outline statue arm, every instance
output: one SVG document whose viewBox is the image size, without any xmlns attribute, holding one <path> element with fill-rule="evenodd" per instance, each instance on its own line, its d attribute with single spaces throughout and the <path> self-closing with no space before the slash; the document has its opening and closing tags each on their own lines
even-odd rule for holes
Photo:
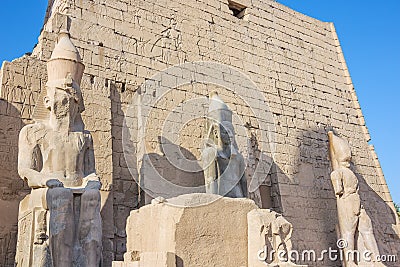
<svg viewBox="0 0 400 267">
<path fill-rule="evenodd" d="M 242 175 L 240 180 L 240 184 L 244 197 L 248 197 L 248 188 L 246 175 L 245 170 L 245 165 L 243 157 L 241 160 L 241 169 L 240 167 L 241 173 Z"/>
<path fill-rule="evenodd" d="M 35 159 L 35 154 L 34 152 L 37 145 L 31 141 L 29 137 L 29 133 L 30 125 L 23 128 L 20 133 L 19 138 L 18 164 L 18 172 L 21 178 L 26 181 L 31 188 L 40 188 L 46 186 L 46 180 L 41 173 L 34 169 L 35 163 L 38 159 Z"/>
<path fill-rule="evenodd" d="M 88 144 L 86 152 L 85 151 L 84 170 L 85 176 L 91 176 L 96 175 L 95 164 L 95 158 L 94 153 L 93 142 L 92 137 L 90 133 L 88 133 L 87 136 L 88 141 L 87 139 Z"/>
<path fill-rule="evenodd" d="M 202 151 L 202 162 L 204 173 L 206 192 L 208 193 L 212 193 L 217 194 L 219 189 L 215 187 L 215 182 L 218 178 L 217 168 L 216 163 L 216 150 L 210 147 L 208 147 Z"/>
<path fill-rule="evenodd" d="M 334 148 L 333 141 L 334 135 L 332 131 L 330 131 L 328 132 L 329 148 L 329 158 L 331 163 L 331 167 L 334 172 L 339 167 L 337 162 L 335 153 Z"/>
<path fill-rule="evenodd" d="M 85 176 L 84 180 L 86 180 L 86 188 L 100 190 L 101 186 L 100 180 L 96 173 L 95 166 L 95 158 L 94 153 L 93 142 L 92 137 L 90 133 L 87 133 L 87 140 L 88 144 L 87 149 L 85 153 L 84 160 L 84 172 Z"/>
<path fill-rule="evenodd" d="M 341 196 L 344 192 L 344 190 L 342 180 L 342 175 L 340 172 L 336 171 L 335 171 L 331 173 L 331 180 L 334 188 L 335 194 L 337 197 Z"/>
</svg>

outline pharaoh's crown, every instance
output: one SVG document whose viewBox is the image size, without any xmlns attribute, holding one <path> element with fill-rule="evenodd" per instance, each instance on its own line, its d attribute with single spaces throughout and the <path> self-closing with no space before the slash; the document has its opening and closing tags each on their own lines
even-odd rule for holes
<svg viewBox="0 0 400 267">
<path fill-rule="evenodd" d="M 226 104 L 219 96 L 217 92 L 212 92 L 210 95 L 210 104 L 208 112 L 208 117 L 213 120 L 215 120 L 219 123 L 223 122 L 224 121 L 232 122 L 232 112 L 228 106 Z"/>
<path fill-rule="evenodd" d="M 81 81 L 83 74 L 85 66 L 82 62 L 79 52 L 70 39 L 69 32 L 67 31 L 62 31 L 59 35 L 59 39 L 47 64 L 48 80 L 48 85 L 56 84 L 61 83 L 62 85 L 69 76 L 72 80 L 76 85 L 80 86 Z"/>
<path fill-rule="evenodd" d="M 44 105 L 43 100 L 47 93 L 47 87 L 56 87 L 60 89 L 65 89 L 69 87 L 74 87 L 80 100 L 80 112 L 84 111 L 84 106 L 80 86 L 85 67 L 78 51 L 71 41 L 68 31 L 61 31 L 59 35 L 59 39 L 47 64 L 48 79 L 46 87 L 42 88 L 41 95 L 37 101 L 32 118 L 36 121 L 42 121 L 47 120 L 49 116 L 49 112 Z"/>
</svg>

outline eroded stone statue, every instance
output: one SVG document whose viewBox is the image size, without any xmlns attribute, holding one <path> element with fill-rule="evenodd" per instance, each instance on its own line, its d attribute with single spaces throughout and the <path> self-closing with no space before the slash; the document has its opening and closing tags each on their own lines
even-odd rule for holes
<svg viewBox="0 0 400 267">
<path fill-rule="evenodd" d="M 215 93 L 210 94 L 210 105 L 208 115 L 208 130 L 206 147 L 202 152 L 202 159 L 205 179 L 206 193 L 216 194 L 228 197 L 238 198 L 247 197 L 248 194 L 247 183 L 245 175 L 245 165 L 243 157 L 238 150 L 235 138 L 234 128 L 232 122 L 232 112 L 219 96 Z"/>
<path fill-rule="evenodd" d="M 248 213 L 247 217 L 248 219 L 248 265 L 253 267 L 262 266 L 299 266 L 292 262 L 291 259 L 292 244 L 291 239 L 293 228 L 292 224 L 288 221 L 280 214 L 267 209 L 257 209 Z"/>
<path fill-rule="evenodd" d="M 35 111 L 35 123 L 24 127 L 20 132 L 18 170 L 21 178 L 25 180 L 32 189 L 30 194 L 20 202 L 18 244 L 16 262 L 18 266 L 99 266 L 101 262 L 102 240 L 102 226 L 100 214 L 100 181 L 95 172 L 95 164 L 92 138 L 90 132 L 84 130 L 84 125 L 80 114 L 84 109 L 84 105 L 80 85 L 84 69 L 79 53 L 71 41 L 67 32 L 62 32 L 50 59 L 47 64 L 48 80 L 44 94 L 44 105 L 38 104 Z"/>
<path fill-rule="evenodd" d="M 351 252 L 357 250 L 364 248 L 370 252 L 372 261 L 370 266 L 386 266 L 379 262 L 373 262 L 379 254 L 379 250 L 374 236 L 372 222 L 361 203 L 360 197 L 358 191 L 359 190 L 358 179 L 350 168 L 351 156 L 351 150 L 347 141 L 334 135 L 331 131 L 328 133 L 329 143 L 329 152 L 332 168 L 331 179 L 337 200 L 337 204 L 340 238 L 345 241 L 344 255 L 344 263 L 346 267 L 353 266 L 358 266 L 357 260 L 353 257 Z"/>
</svg>

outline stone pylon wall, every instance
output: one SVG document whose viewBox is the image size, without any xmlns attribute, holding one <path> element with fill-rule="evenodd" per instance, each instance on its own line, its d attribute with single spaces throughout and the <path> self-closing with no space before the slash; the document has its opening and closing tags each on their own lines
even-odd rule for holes
<svg viewBox="0 0 400 267">
<path fill-rule="evenodd" d="M 49 1 L 45 22 L 38 44 L 31 55 L 3 65 L 0 78 L 1 105 L 0 109 L 1 133 L 6 139 L 0 139 L 0 154 L 4 167 L 0 177 L 1 208 L 13 204 L 14 216 L 0 227 L 0 265 L 12 265 L 15 237 L 8 229 L 15 229 L 17 204 L 25 189 L 16 172 L 17 134 L 23 124 L 30 123 L 34 104 L 40 100 L 39 94 L 46 81 L 45 62 L 49 58 L 60 30 L 69 29 L 72 40 L 80 52 L 86 67 L 82 85 L 86 108 L 83 114 L 87 129 L 93 133 L 98 174 L 102 176 L 103 192 L 104 259 L 107 267 L 113 259 L 120 260 L 125 250 L 125 221 L 131 210 L 139 206 L 139 191 L 135 181 L 146 174 L 146 169 L 140 160 L 147 154 L 155 155 L 155 159 L 166 172 L 177 173 L 164 165 L 158 146 L 160 141 L 156 134 L 134 139 L 134 153 L 139 163 L 137 167 L 127 163 L 124 157 L 122 144 L 124 116 L 129 115 L 140 137 L 142 119 L 139 110 L 127 112 L 136 94 L 157 96 L 157 89 L 153 92 L 138 92 L 138 87 L 158 72 L 175 65 L 189 62 L 208 61 L 224 64 L 246 75 L 255 84 L 266 101 L 274 122 L 275 151 L 257 151 L 254 144 L 259 136 L 265 134 L 254 119 L 248 107 L 241 97 L 224 89 L 200 84 L 186 85 L 173 90 L 163 98 L 164 104 L 156 109 L 153 124 L 164 123 L 161 119 L 183 100 L 206 96 L 210 91 L 217 90 L 223 99 L 247 126 L 243 133 L 238 130 L 238 144 L 243 153 L 254 158 L 265 152 L 274 160 L 269 174 L 272 178 L 272 206 L 281 211 L 295 228 L 293 240 L 294 248 L 299 250 L 312 249 L 318 251 L 336 246 L 335 224 L 337 220 L 336 204 L 329 176 L 330 171 L 327 146 L 327 130 L 334 128 L 337 133 L 350 141 L 353 149 L 353 168 L 360 180 L 360 194 L 367 211 L 372 219 L 382 254 L 399 254 L 399 242 L 392 200 L 373 148 L 368 143 L 370 138 L 347 69 L 333 25 L 313 19 L 270 0 L 237 0 L 241 7 L 247 7 L 243 18 L 233 16 L 227 0 L 189 1 L 167 0 L 74 0 Z M 200 120 L 183 128 L 184 133 L 176 144 L 191 156 L 199 160 L 202 140 L 204 136 L 203 122 Z M 240 122 L 235 122 L 236 129 L 240 129 Z M 324 266 L 334 266 L 327 261 Z"/>
</svg>

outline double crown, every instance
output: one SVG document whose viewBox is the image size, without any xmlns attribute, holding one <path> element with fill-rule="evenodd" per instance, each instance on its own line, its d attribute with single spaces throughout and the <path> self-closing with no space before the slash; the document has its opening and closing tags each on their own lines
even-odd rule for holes
<svg viewBox="0 0 400 267">
<path fill-rule="evenodd" d="M 82 78 L 85 67 L 80 56 L 79 52 L 70 39 L 69 32 L 67 31 L 62 31 L 59 35 L 59 39 L 47 64 L 48 79 L 47 86 L 52 87 L 56 87 L 62 89 L 69 87 L 79 88 L 81 83 Z"/>
<path fill-rule="evenodd" d="M 35 107 L 33 118 L 36 121 L 46 121 L 49 117 L 49 113 L 42 100 L 47 94 L 47 88 L 56 88 L 70 92 L 73 91 L 76 96 L 80 106 L 79 112 L 82 112 L 85 108 L 83 102 L 82 94 L 80 88 L 82 78 L 85 67 L 78 51 L 71 41 L 68 31 L 61 31 L 59 35 L 58 43 L 56 44 L 50 59 L 48 60 L 47 64 L 48 80 L 45 87 L 42 89 L 41 96 Z"/>
</svg>

